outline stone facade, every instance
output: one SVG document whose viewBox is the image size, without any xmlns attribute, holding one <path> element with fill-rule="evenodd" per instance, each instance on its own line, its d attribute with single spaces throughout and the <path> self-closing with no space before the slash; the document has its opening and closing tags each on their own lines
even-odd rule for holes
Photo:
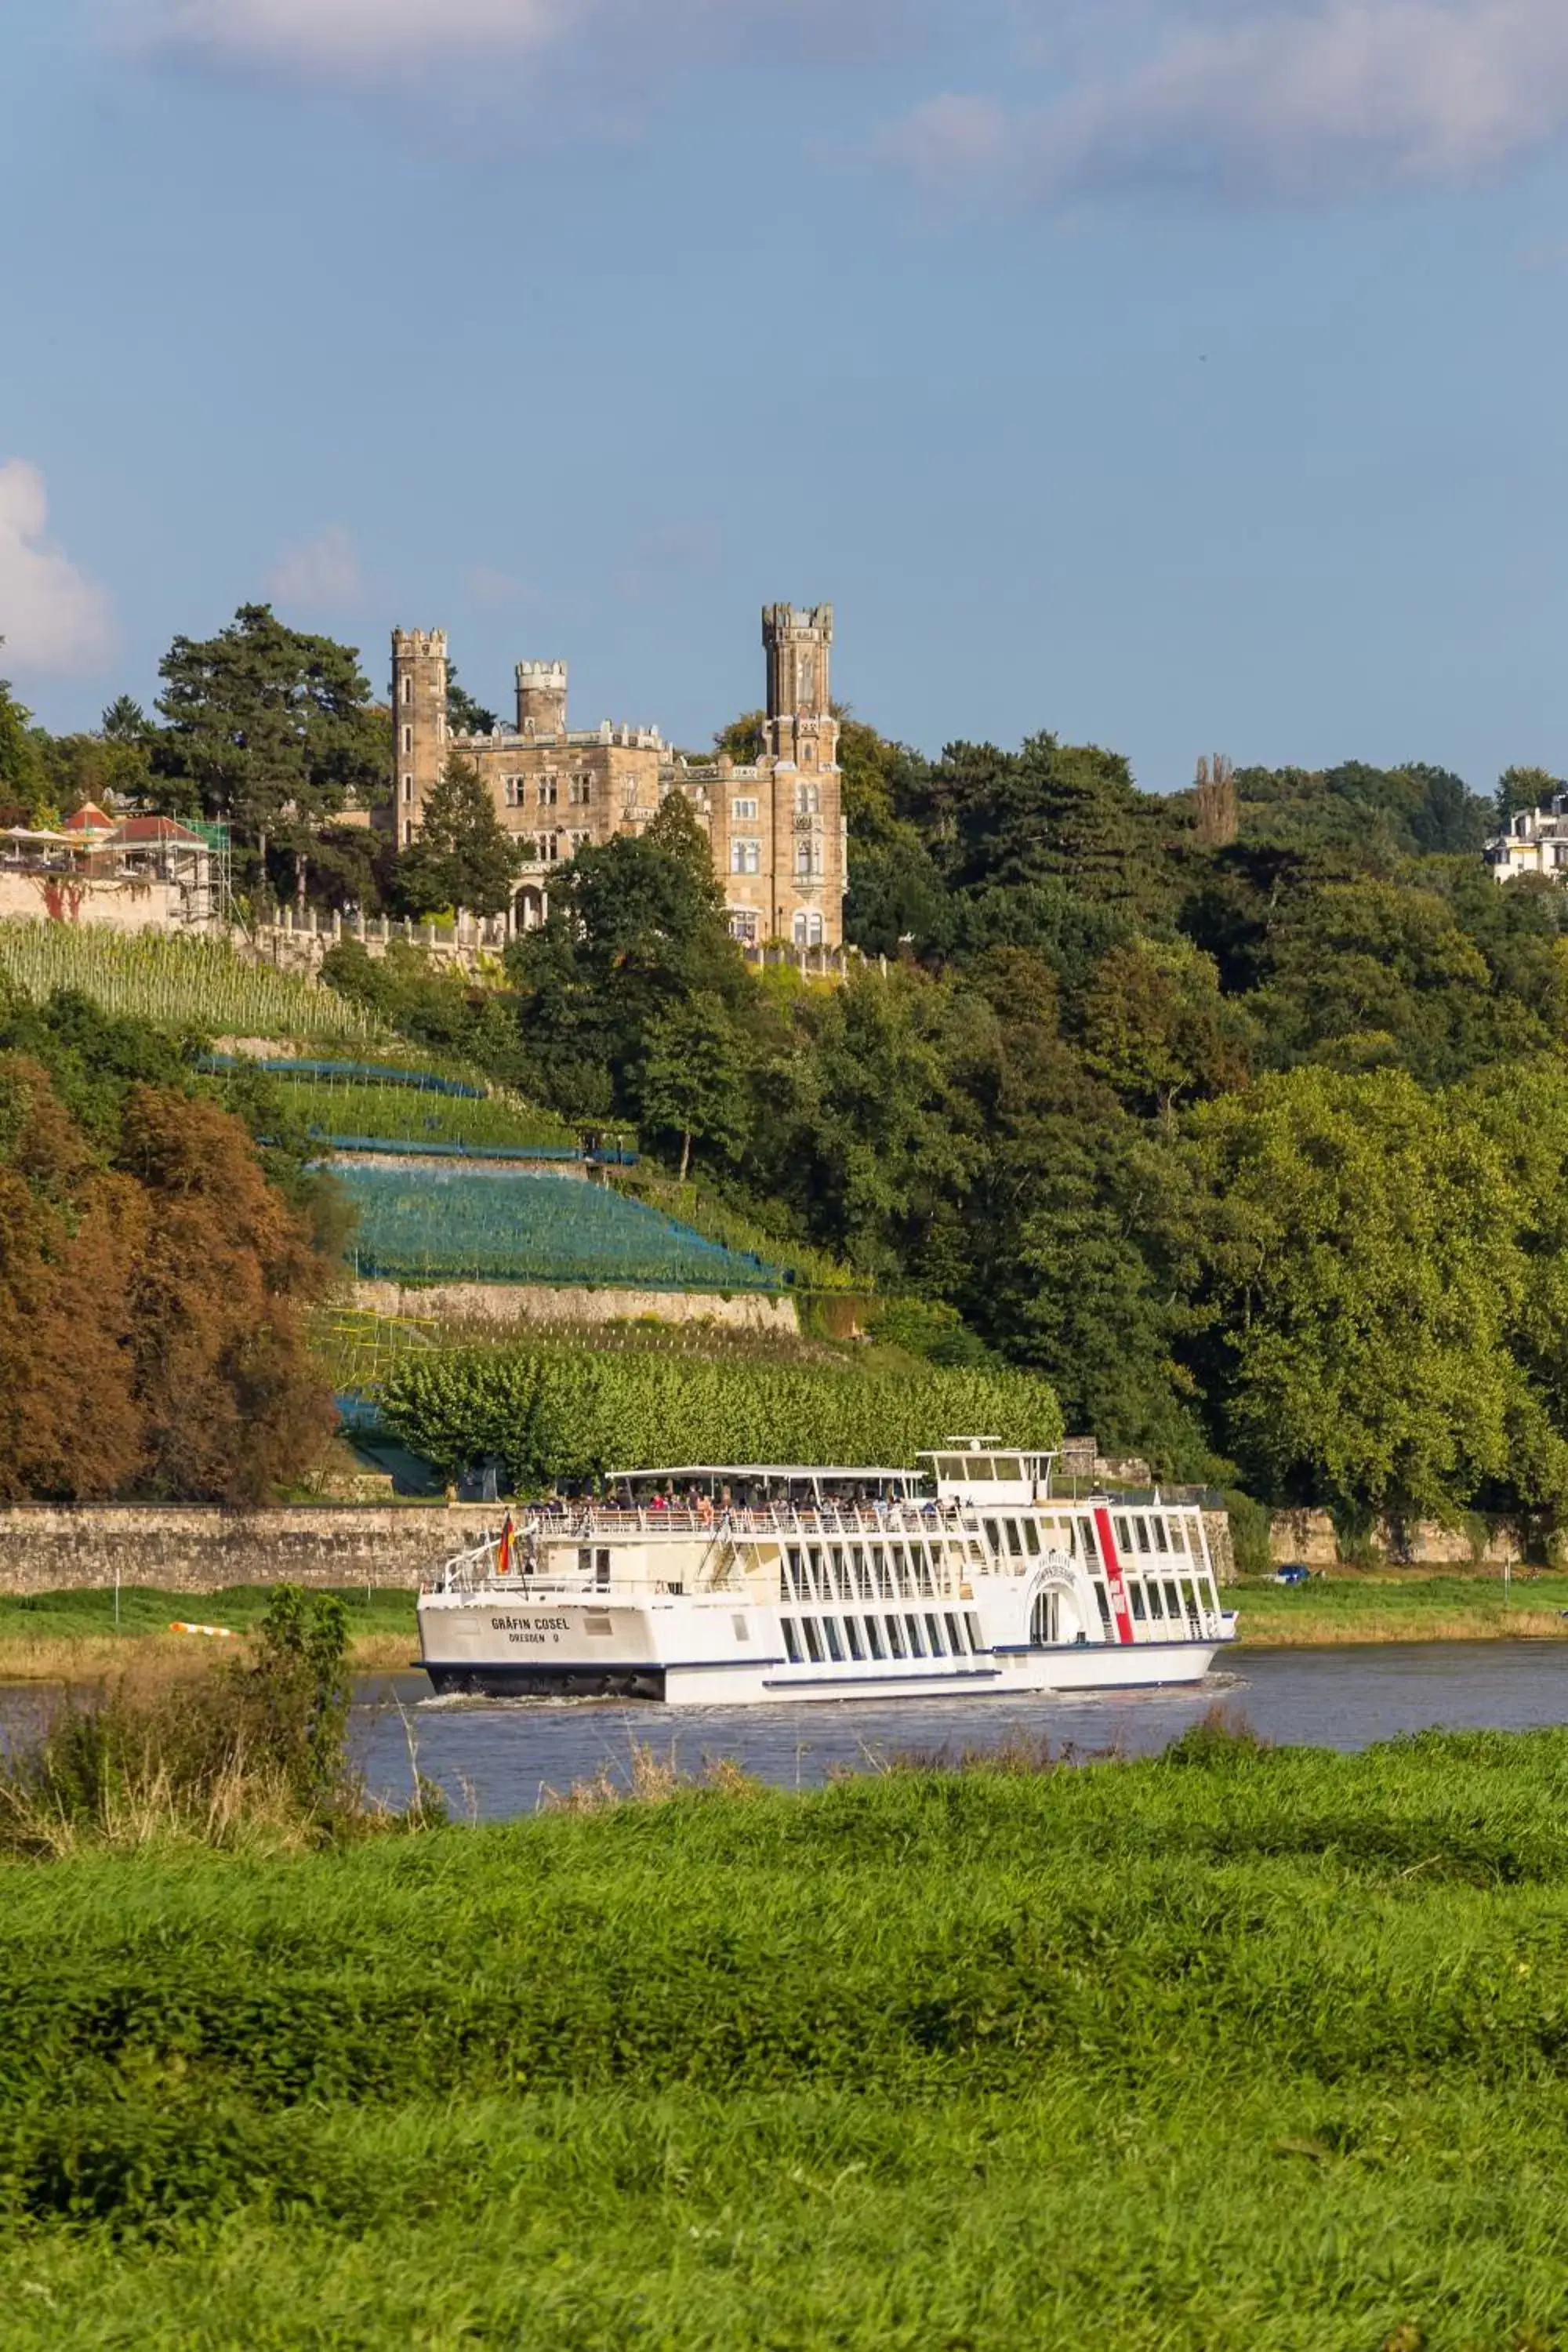
<svg viewBox="0 0 1568 2352">
<path fill-rule="evenodd" d="M 405 1504 L 379 1507 L 321 1505 L 237 1512 L 203 1506 L 13 1507 L 0 1510 L 0 1591 L 16 1594 L 112 1586 L 116 1580 L 188 1592 L 288 1581 L 316 1589 L 363 1585 L 416 1589 L 443 1560 L 498 1525 L 502 1512 L 496 1505 Z"/>
<path fill-rule="evenodd" d="M 532 928 L 545 916 L 551 871 L 582 847 L 645 829 L 671 789 L 685 792 L 708 836 L 735 937 L 750 947 L 777 939 L 800 949 L 835 949 L 841 945 L 846 851 L 837 722 L 829 699 L 833 608 L 773 605 L 762 614 L 767 684 L 763 745 L 755 762 L 690 761 L 677 754 L 658 729 L 604 722 L 595 730 L 572 730 L 568 723 L 566 664 L 530 659 L 515 666 L 515 726 L 486 735 L 453 734 L 447 721 L 448 642 L 445 631 L 395 631 L 393 639 L 394 799 L 383 817 L 403 845 L 416 838 L 428 793 L 454 752 L 472 761 L 490 792 L 500 822 L 523 845 L 528 861 L 515 903 L 519 927 Z"/>
</svg>

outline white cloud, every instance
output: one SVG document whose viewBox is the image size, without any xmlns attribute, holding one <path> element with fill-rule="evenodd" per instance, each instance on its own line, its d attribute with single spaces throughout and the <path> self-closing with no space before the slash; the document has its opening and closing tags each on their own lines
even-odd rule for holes
<svg viewBox="0 0 1568 2352">
<path fill-rule="evenodd" d="M 365 600 L 365 581 L 352 537 L 343 526 L 333 523 L 313 538 L 286 550 L 267 577 L 269 593 L 278 602 L 317 611 L 352 610 Z"/>
<path fill-rule="evenodd" d="M 132 47 L 215 68 L 255 72 L 325 85 L 429 87 L 432 75 L 458 80 L 477 63 L 531 67 L 560 51 L 564 65 L 590 81 L 615 84 L 633 75 L 638 86 L 702 61 L 739 56 L 795 61 L 818 69 L 826 58 L 842 67 L 889 53 L 902 22 L 932 0 L 91 0 L 114 34 Z"/>
<path fill-rule="evenodd" d="M 0 464 L 0 637 L 5 638 L 4 662 L 19 672 L 90 673 L 103 667 L 113 655 L 115 636 L 110 602 L 106 593 L 47 541 L 47 500 L 44 478 L 38 468 L 18 457 Z"/>
<path fill-rule="evenodd" d="M 463 589 L 468 601 L 477 605 L 491 607 L 521 601 L 534 601 L 533 593 L 514 576 L 489 564 L 479 563 L 469 567 L 463 578 Z"/>
<path fill-rule="evenodd" d="M 884 139 L 884 149 L 922 171 L 960 178 L 985 172 L 1043 197 L 1183 186 L 1231 196 L 1318 200 L 1404 186 L 1461 184 L 1489 176 L 1559 138 L 1568 127 L 1568 10 L 1562 0 L 1271 0 L 1245 7 L 1189 1 L 1115 16 L 1116 58 L 1098 70 L 1080 54 L 1050 102 L 1014 110 L 1003 131 L 965 141 L 966 115 L 953 116 L 945 157 L 930 107 Z"/>
<path fill-rule="evenodd" d="M 885 159 L 903 166 L 920 180 L 940 184 L 985 172 L 1006 161 L 1012 143 L 1012 128 L 1005 111 L 996 101 L 979 96 L 945 93 L 920 105 L 879 142 Z"/>
</svg>

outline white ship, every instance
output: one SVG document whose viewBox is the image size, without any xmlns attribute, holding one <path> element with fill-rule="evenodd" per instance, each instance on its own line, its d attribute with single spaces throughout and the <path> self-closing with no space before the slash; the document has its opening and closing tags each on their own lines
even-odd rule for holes
<svg viewBox="0 0 1568 2352">
<path fill-rule="evenodd" d="M 1196 1683 L 1237 1627 L 1220 1602 L 1199 1507 L 1152 1497 L 1053 1495 L 1050 1455 L 971 1438 L 921 1457 L 921 1471 L 743 1465 L 684 1467 L 631 1473 L 612 1481 L 616 1499 L 540 1506 L 447 1564 L 417 1602 L 423 1664 L 437 1693 L 639 1697 L 682 1706 L 1089 1691 Z"/>
</svg>

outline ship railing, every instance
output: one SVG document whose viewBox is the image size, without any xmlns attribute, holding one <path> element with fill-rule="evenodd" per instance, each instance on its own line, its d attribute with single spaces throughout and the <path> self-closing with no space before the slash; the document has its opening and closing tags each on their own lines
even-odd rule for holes
<svg viewBox="0 0 1568 2352">
<path fill-rule="evenodd" d="M 637 1535 L 690 1536 L 781 1534 L 816 1538 L 826 1535 L 913 1535 L 969 1528 L 978 1523 L 971 1506 L 826 1504 L 818 1508 L 775 1505 L 757 1507 L 620 1506 L 595 1503 L 530 1512 L 518 1528 L 541 1539 L 589 1541 L 597 1538 L 626 1540 Z"/>
</svg>

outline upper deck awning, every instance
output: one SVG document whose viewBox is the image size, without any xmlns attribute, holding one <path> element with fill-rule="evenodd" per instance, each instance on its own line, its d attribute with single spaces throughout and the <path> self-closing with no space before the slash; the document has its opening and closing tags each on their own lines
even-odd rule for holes
<svg viewBox="0 0 1568 2352">
<path fill-rule="evenodd" d="M 893 1482 L 909 1485 L 923 1474 L 910 1467 L 734 1464 L 718 1465 L 682 1465 L 648 1468 L 614 1470 L 605 1475 L 611 1483 L 631 1483 L 705 1480 L 742 1480 L 800 1484 Z"/>
</svg>

